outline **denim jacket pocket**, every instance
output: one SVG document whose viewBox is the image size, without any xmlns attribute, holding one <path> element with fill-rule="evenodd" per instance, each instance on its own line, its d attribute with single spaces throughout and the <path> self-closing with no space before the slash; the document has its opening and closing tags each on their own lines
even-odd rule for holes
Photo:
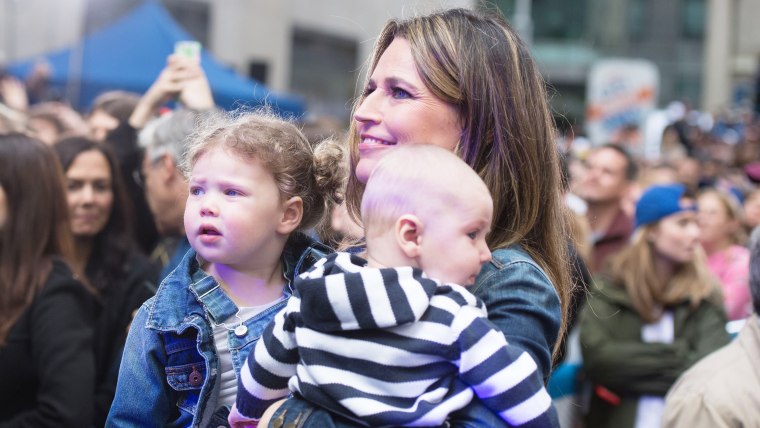
<svg viewBox="0 0 760 428">
<path fill-rule="evenodd" d="M 167 364 L 165 368 L 167 383 L 176 392 L 178 408 L 194 415 L 198 404 L 201 388 L 206 382 L 207 377 L 205 360 L 197 350 L 196 338 L 197 332 L 190 329 L 179 335 L 172 333 L 164 334 L 164 342 L 167 359 Z"/>
<path fill-rule="evenodd" d="M 166 366 L 167 384 L 178 393 L 177 407 L 194 415 L 199 399 L 200 391 L 206 380 L 206 371 L 205 364 L 202 362 L 181 365 L 177 366 Z"/>
</svg>

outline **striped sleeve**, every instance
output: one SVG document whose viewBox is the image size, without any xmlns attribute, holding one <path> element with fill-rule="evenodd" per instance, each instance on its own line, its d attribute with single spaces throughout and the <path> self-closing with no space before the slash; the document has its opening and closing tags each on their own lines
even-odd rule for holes
<svg viewBox="0 0 760 428">
<path fill-rule="evenodd" d="M 276 315 L 272 323 L 268 325 L 253 351 L 249 353 L 246 362 L 240 370 L 236 403 L 239 413 L 250 418 L 258 419 L 270 405 L 289 394 L 288 383 L 289 379 L 296 374 L 296 368 L 299 358 L 294 332 L 286 328 L 286 321 L 293 313 L 298 311 L 300 301 L 296 296 L 292 296 L 286 307 Z"/>
<path fill-rule="evenodd" d="M 535 362 L 526 352 L 507 343 L 502 333 L 485 318 L 476 306 L 463 306 L 452 323 L 452 328 L 457 335 L 460 349 L 459 371 L 461 379 L 469 385 L 484 404 L 512 426 L 533 427 L 556 426 L 556 411 L 552 405 L 551 398 L 545 388 Z"/>
</svg>

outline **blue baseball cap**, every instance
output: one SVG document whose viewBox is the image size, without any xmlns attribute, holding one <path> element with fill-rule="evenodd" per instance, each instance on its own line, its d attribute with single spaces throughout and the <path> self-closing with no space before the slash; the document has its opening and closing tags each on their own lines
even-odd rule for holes
<svg viewBox="0 0 760 428">
<path fill-rule="evenodd" d="M 649 187 L 642 195 L 636 204 L 635 223 L 635 228 L 656 222 L 667 216 L 684 211 L 697 211 L 696 203 L 682 204 L 681 200 L 684 196 L 686 189 L 684 185 L 680 184 L 671 184 L 669 185 L 657 185 Z"/>
</svg>

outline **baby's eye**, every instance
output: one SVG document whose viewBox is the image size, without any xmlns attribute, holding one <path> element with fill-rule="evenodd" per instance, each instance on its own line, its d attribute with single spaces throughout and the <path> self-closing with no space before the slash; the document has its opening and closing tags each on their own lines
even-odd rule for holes
<svg viewBox="0 0 760 428">
<path fill-rule="evenodd" d="M 190 189 L 190 194 L 196 196 L 201 195 L 203 191 L 204 190 L 200 187 L 196 186 L 192 186 Z"/>
<path fill-rule="evenodd" d="M 237 190 L 233 189 L 228 189 L 223 193 L 227 196 L 240 196 L 243 194 Z"/>
<path fill-rule="evenodd" d="M 477 235 L 477 231 L 475 231 L 467 234 L 467 236 L 471 239 L 476 239 Z"/>
</svg>

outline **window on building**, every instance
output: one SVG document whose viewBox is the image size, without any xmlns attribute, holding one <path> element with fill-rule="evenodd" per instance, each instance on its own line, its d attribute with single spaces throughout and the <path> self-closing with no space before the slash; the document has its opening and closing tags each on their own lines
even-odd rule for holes
<svg viewBox="0 0 760 428">
<path fill-rule="evenodd" d="M 173 17 L 193 38 L 201 43 L 204 47 L 208 46 L 209 34 L 209 4 L 202 2 L 183 0 L 162 0 L 163 4 Z"/>
<path fill-rule="evenodd" d="M 646 22 L 647 0 L 630 0 L 628 5 L 627 22 L 628 36 L 634 40 L 642 40 L 646 33 Z"/>
<path fill-rule="evenodd" d="M 585 35 L 587 8 L 587 0 L 528 0 L 531 13 L 533 32 L 532 40 L 553 41 L 581 40 Z M 511 22 L 518 8 L 520 0 L 481 0 L 481 7 L 486 8 L 497 7 Z"/>
<path fill-rule="evenodd" d="M 309 105 L 309 110 L 315 114 L 332 116 L 344 120 L 350 115 L 350 108 L 358 78 L 358 46 L 356 41 L 316 31 L 303 29 L 295 29 L 293 33 L 293 39 L 291 63 L 291 77 L 290 88 L 292 92 L 297 93 L 305 97 Z"/>
<path fill-rule="evenodd" d="M 703 38 L 705 34 L 706 18 L 706 0 L 682 0 L 682 33 L 687 38 Z"/>
</svg>

